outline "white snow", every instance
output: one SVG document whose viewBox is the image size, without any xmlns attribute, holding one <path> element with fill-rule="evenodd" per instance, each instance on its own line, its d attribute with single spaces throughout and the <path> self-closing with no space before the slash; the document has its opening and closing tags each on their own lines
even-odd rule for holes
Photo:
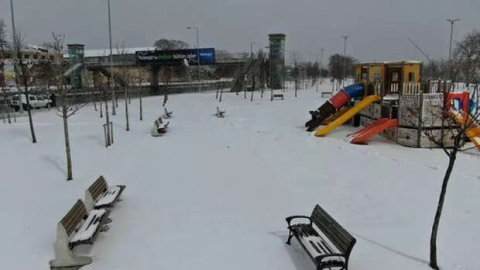
<svg viewBox="0 0 480 270">
<path fill-rule="evenodd" d="M 106 214 L 106 210 L 102 209 L 100 210 L 93 210 L 89 212 L 89 214 L 87 218 L 81 226 L 78 231 L 72 238 L 70 242 L 73 243 L 84 241 L 90 239 L 94 234 L 97 230 L 100 224 L 99 219 Z"/>
<path fill-rule="evenodd" d="M 110 205 L 116 200 L 118 196 L 120 191 L 121 191 L 121 187 L 117 186 L 112 186 L 108 188 L 108 189 L 96 203 L 95 206 L 98 207 L 106 206 Z"/>
<path fill-rule="evenodd" d="M 284 101 L 270 101 L 269 91 L 262 100 L 256 92 L 254 103 L 240 96 L 225 93 L 220 106 L 228 112 L 224 119 L 215 118 L 216 106 L 215 93 L 171 95 L 168 107 L 176 113 L 166 136 L 154 138 L 150 134 L 152 123 L 163 112 L 162 97 L 144 99 L 144 122 L 138 121 L 138 100 L 131 100 L 131 132 L 125 132 L 123 100 L 114 118 L 115 145 L 108 149 L 104 147 L 102 126 L 104 122 L 89 105 L 69 120 L 75 181 L 65 182 L 65 159 L 62 122 L 54 111 L 34 112 L 34 119 L 39 143 L 31 144 L 26 117 L 14 125 L 0 124 L 1 156 L 0 219 L 2 223 L 0 238 L 1 269 L 48 269 L 48 263 L 53 257 L 57 223 L 100 175 L 104 175 L 110 184 L 126 184 L 127 188 L 109 216 L 113 219 L 108 232 L 100 234 L 93 246 L 87 250 L 77 248 L 75 252 L 88 254 L 94 257 L 93 263 L 83 269 L 108 270 L 145 269 L 272 270 L 315 269 L 306 254 L 294 240 L 291 247 L 285 244 L 288 233 L 285 217 L 298 214 L 309 215 L 315 204 L 319 204 L 358 240 L 351 256 L 350 270 L 428 270 L 429 238 L 447 160 L 443 151 L 405 148 L 377 136 L 367 145 L 352 145 L 343 141 L 344 136 L 357 130 L 345 125 L 324 138 L 316 138 L 302 129 L 309 111 L 318 108 L 323 102 L 319 93 L 332 87 L 326 84 L 318 93 L 313 90 L 301 91 L 296 99 L 292 90 L 286 93 Z M 448 192 L 438 239 L 438 258 L 443 269 L 467 270 L 478 269 L 480 258 L 474 251 L 478 250 L 480 218 L 480 171 L 478 149 L 459 154 Z"/>
</svg>

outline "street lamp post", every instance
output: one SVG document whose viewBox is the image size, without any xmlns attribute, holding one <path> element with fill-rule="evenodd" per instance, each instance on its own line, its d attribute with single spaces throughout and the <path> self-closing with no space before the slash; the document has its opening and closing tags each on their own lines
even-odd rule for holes
<svg viewBox="0 0 480 270">
<path fill-rule="evenodd" d="M 13 0 L 10 0 L 11 8 L 11 18 L 12 22 L 13 40 L 13 54 L 12 52 L 13 58 L 12 56 L 13 61 L 13 65 L 16 65 L 16 53 L 18 43 L 17 40 L 17 34 L 15 24 L 14 7 Z M 20 101 L 20 105 L 19 107 L 20 113 L 23 113 L 23 107 L 21 103 L 22 99 L 21 93 L 20 91 L 20 95 L 19 99 Z"/>
<path fill-rule="evenodd" d="M 200 68 L 200 55 L 199 38 L 199 27 L 187 27 L 187 29 L 192 30 L 190 29 L 195 29 L 196 31 L 197 50 L 197 55 L 198 73 L 198 91 L 201 92 L 201 82 L 200 77 L 201 73 Z"/>
<path fill-rule="evenodd" d="M 349 36 L 342 36 L 343 39 L 344 37 L 344 52 L 343 75 L 343 86 L 345 86 L 346 72 L 346 60 L 347 52 L 346 54 L 347 48 L 347 40 Z"/>
<path fill-rule="evenodd" d="M 115 85 L 114 77 L 113 64 L 113 57 L 112 36 L 111 15 L 111 9 L 110 0 L 108 0 L 108 18 L 109 38 L 110 58 L 110 85 L 112 93 L 112 115 L 116 115 L 115 96 L 115 89 L 114 91 Z"/>
<path fill-rule="evenodd" d="M 448 74 L 448 78 L 450 78 L 452 65 L 451 64 L 452 45 L 453 41 L 453 34 L 454 26 L 455 22 L 461 21 L 458 19 L 447 19 L 447 20 L 451 25 L 450 41 L 449 48 L 448 65 L 449 65 Z"/>
</svg>

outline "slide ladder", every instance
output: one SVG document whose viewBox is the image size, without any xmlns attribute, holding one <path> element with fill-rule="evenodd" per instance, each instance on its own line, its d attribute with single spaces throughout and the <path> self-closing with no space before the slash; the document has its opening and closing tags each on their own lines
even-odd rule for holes
<svg viewBox="0 0 480 270">
<path fill-rule="evenodd" d="M 364 144 L 370 140 L 373 137 L 379 134 L 386 129 L 392 127 L 397 127 L 398 125 L 398 119 L 394 119 L 384 118 L 378 120 L 370 125 L 359 131 L 353 134 L 348 135 L 347 138 L 351 144 Z"/>
<path fill-rule="evenodd" d="M 338 127 L 342 125 L 353 117 L 361 111 L 372 104 L 373 103 L 381 101 L 381 97 L 376 95 L 372 95 L 365 98 L 356 105 L 330 124 L 318 130 L 315 134 L 315 136 L 320 137 L 326 136 L 328 134 Z"/>
</svg>

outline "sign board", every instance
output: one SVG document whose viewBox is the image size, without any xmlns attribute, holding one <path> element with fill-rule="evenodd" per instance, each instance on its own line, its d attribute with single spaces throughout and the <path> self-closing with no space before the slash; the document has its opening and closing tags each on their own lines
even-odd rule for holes
<svg viewBox="0 0 480 270">
<path fill-rule="evenodd" d="M 153 64 L 171 66 L 180 65 L 184 65 L 187 63 L 191 66 L 198 65 L 198 60 L 200 61 L 200 65 L 209 65 L 215 63 L 215 49 L 211 48 L 203 48 L 198 50 L 196 49 L 177 50 L 169 51 L 162 51 L 158 50 L 152 51 L 137 51 L 135 55 L 137 63 L 142 64 Z M 198 52 L 201 54 L 198 56 Z"/>
</svg>

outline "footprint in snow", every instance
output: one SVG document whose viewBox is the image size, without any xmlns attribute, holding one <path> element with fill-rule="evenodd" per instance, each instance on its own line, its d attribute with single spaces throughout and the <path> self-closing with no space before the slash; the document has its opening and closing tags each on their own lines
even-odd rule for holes
<svg viewBox="0 0 480 270">
<path fill-rule="evenodd" d="M 424 166 L 433 170 L 440 170 L 440 168 L 438 166 L 429 164 L 424 164 Z"/>
</svg>

